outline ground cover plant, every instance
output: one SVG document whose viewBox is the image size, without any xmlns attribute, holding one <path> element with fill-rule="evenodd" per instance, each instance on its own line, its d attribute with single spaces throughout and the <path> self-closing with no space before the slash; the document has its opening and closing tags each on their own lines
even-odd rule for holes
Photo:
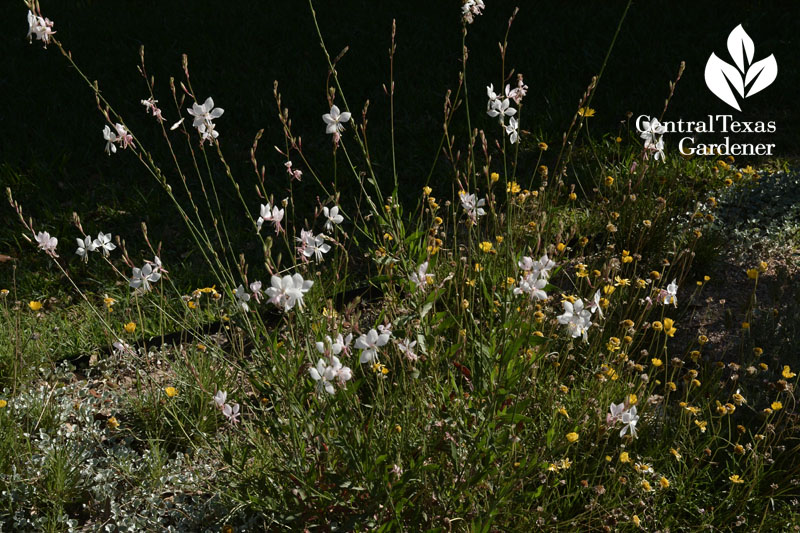
<svg viewBox="0 0 800 533">
<path fill-rule="evenodd" d="M 0 290 L 0 440 L 0 527 L 13 531 L 294 531 L 432 531 L 793 530 L 798 522 L 798 427 L 794 394 L 800 362 L 793 351 L 797 237 L 796 182 L 788 162 L 774 161 L 762 168 L 723 157 L 681 157 L 664 144 L 662 125 L 685 70 L 681 63 L 664 83 L 665 102 L 639 132 L 629 119 L 607 134 L 592 131 L 593 102 L 625 16 L 614 30 L 606 59 L 577 100 L 560 142 L 546 142 L 527 121 L 532 73 L 519 73 L 507 60 L 518 11 L 511 9 L 500 33 L 496 79 L 480 80 L 482 92 L 470 92 L 470 36 L 488 7 L 480 0 L 453 4 L 461 28 L 460 73 L 441 101 L 441 133 L 416 191 L 407 191 L 404 148 L 394 142 L 396 26 L 387 35 L 389 73 L 382 88 L 388 103 L 388 154 L 373 155 L 371 102 L 347 100 L 351 83 L 337 69 L 348 56 L 327 47 L 323 23 L 308 2 L 327 76 L 315 128 L 301 130 L 293 123 L 292 99 L 277 80 L 270 89 L 281 138 L 267 139 L 258 131 L 246 156 L 226 146 L 226 136 L 236 128 L 211 86 L 194 83 L 186 55 L 175 78 L 159 81 L 148 74 L 146 48 L 138 50 L 142 92 L 137 119 L 125 117 L 69 51 L 69 35 L 47 18 L 47 7 L 27 1 L 30 41 L 60 55 L 97 101 L 97 156 L 142 169 L 183 226 L 180 230 L 143 224 L 117 236 L 96 220 L 75 212 L 67 230 L 30 217 L 11 186 L 5 192 L 21 244 L 59 281 L 55 296 L 24 291 L 15 280 L 24 263 L 8 256 L 9 286 Z M 185 275 L 168 261 L 176 235 L 188 241 L 186 258 L 203 271 Z M 758 237 L 772 243 L 745 255 L 727 242 Z M 771 198 L 785 202 L 762 220 L 749 214 Z M 251 170 L 240 175 L 232 158 L 247 159 Z M 726 273 L 714 267 L 725 250 L 730 256 Z M 737 284 L 714 285 L 722 275 L 741 278 Z"/>
</svg>

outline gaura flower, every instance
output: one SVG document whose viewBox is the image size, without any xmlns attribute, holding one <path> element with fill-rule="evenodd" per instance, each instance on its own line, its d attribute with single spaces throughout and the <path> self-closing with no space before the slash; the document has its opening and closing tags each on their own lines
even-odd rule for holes
<svg viewBox="0 0 800 533">
<path fill-rule="evenodd" d="M 27 16 L 27 20 L 29 25 L 29 30 L 27 37 L 32 43 L 32 36 L 43 42 L 46 48 L 50 41 L 50 36 L 57 32 L 52 31 L 54 23 L 48 19 L 34 14 L 30 9 Z"/>
<path fill-rule="evenodd" d="M 109 252 L 115 249 L 116 245 L 111 242 L 111 233 L 104 234 L 100 231 L 97 238 L 92 242 L 94 249 L 100 249 L 105 257 L 109 257 Z"/>
<path fill-rule="evenodd" d="M 427 285 L 433 283 L 434 276 L 431 274 L 427 274 L 427 272 L 429 265 L 428 261 L 421 264 L 416 272 L 412 272 L 409 276 L 409 279 L 415 284 L 417 289 L 424 291 Z"/>
<path fill-rule="evenodd" d="M 339 212 L 339 206 L 334 206 L 331 208 L 323 207 L 323 213 L 326 219 L 325 226 L 326 231 L 332 231 L 334 225 L 339 225 L 344 221 L 343 216 Z"/>
<path fill-rule="evenodd" d="M 269 302 L 286 311 L 290 310 L 296 305 L 302 309 L 304 296 L 315 283 L 311 280 L 305 280 L 298 272 L 293 275 L 286 275 L 282 277 L 273 275 L 271 279 L 271 287 L 267 288 L 266 293 L 269 298 Z"/>
<path fill-rule="evenodd" d="M 78 245 L 76 252 L 84 261 L 84 262 L 88 262 L 88 253 L 97 249 L 92 240 L 90 236 L 86 236 L 84 239 L 76 238 Z"/>
<path fill-rule="evenodd" d="M 132 289 L 140 289 L 144 292 L 148 292 L 151 288 L 150 284 L 158 281 L 161 277 L 158 265 L 154 268 L 151 263 L 147 263 L 143 268 L 133 268 L 132 277 L 129 284 Z"/>
<path fill-rule="evenodd" d="M 351 113 L 346 111 L 342 113 L 337 105 L 333 105 L 330 110 L 330 113 L 324 114 L 322 117 L 326 125 L 326 133 L 329 134 L 339 133 L 344 131 L 344 124 L 350 121 L 351 117 Z"/>
<path fill-rule="evenodd" d="M 251 295 L 247 291 L 241 283 L 234 291 L 234 295 L 236 299 L 238 304 L 244 312 L 249 312 L 250 309 L 248 303 L 251 299 Z"/>
<path fill-rule="evenodd" d="M 213 126 L 212 121 L 223 115 L 225 109 L 219 108 L 215 108 L 213 98 L 209 96 L 201 106 L 196 102 L 193 103 L 192 108 L 187 108 L 188 113 L 194 117 L 193 122 L 193 127 L 197 128 L 199 132 L 201 126 Z"/>
<path fill-rule="evenodd" d="M 58 257 L 55 251 L 58 243 L 58 239 L 50 236 L 49 232 L 40 232 L 35 235 L 35 239 L 38 244 L 38 247 L 54 257 Z"/>
<path fill-rule="evenodd" d="M 387 344 L 391 335 L 391 331 L 385 331 L 379 334 L 375 329 L 370 329 L 367 334 L 363 334 L 356 340 L 355 345 L 356 348 L 362 350 L 360 357 L 360 363 L 366 363 L 371 362 L 377 358 L 378 348 Z"/>
</svg>

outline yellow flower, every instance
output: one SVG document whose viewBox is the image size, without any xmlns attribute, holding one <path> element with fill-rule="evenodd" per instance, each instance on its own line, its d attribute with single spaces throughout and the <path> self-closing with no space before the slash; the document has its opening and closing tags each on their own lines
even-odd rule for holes
<svg viewBox="0 0 800 533">
<path fill-rule="evenodd" d="M 7 289 L 1 289 L 0 292 L 0 296 L 4 297 L 8 295 L 9 294 L 9 290 Z"/>
<path fill-rule="evenodd" d="M 755 355 L 758 357 L 760 357 L 763 353 L 763 349 L 759 347 L 755 347 L 753 350 Z"/>
<path fill-rule="evenodd" d="M 509 192 L 513 194 L 519 193 L 521 191 L 521 187 L 519 186 L 517 182 L 513 181 L 507 184 L 507 192 Z"/>
<path fill-rule="evenodd" d="M 402 432 L 402 428 L 400 424 L 394 426 L 396 427 L 394 428 L 397 433 L 401 433 Z"/>
<path fill-rule="evenodd" d="M 556 246 L 557 251 L 559 252 L 563 252 L 566 247 L 567 246 L 563 243 L 559 242 Z"/>
<path fill-rule="evenodd" d="M 574 192 L 569 194 L 569 200 L 574 201 L 577 199 L 577 195 Z"/>
<path fill-rule="evenodd" d="M 797 375 L 793 372 L 792 372 L 789 365 L 784 365 L 782 373 L 782 376 L 787 379 L 789 379 L 794 377 Z"/>
<path fill-rule="evenodd" d="M 680 461 L 682 458 L 682 456 L 677 449 L 671 447 L 670 452 L 676 459 Z"/>
<path fill-rule="evenodd" d="M 39 311 L 43 306 L 43 304 L 39 301 L 30 301 L 28 305 L 31 310 L 35 311 Z"/>
<path fill-rule="evenodd" d="M 669 390 L 673 392 L 676 391 L 677 388 L 675 383 L 670 381 L 671 382 L 667 382 L 665 385 Z"/>
<path fill-rule="evenodd" d="M 118 428 L 120 424 L 119 423 L 115 417 L 110 417 L 107 421 L 107 426 L 111 429 L 116 429 Z"/>
<path fill-rule="evenodd" d="M 742 455 L 745 453 L 745 449 L 742 445 L 738 444 L 734 446 L 734 453 L 738 455 Z"/>
<path fill-rule="evenodd" d="M 703 335 L 701 335 L 698 337 L 698 341 L 700 345 L 703 345 L 708 342 L 708 340 L 707 336 Z"/>
<path fill-rule="evenodd" d="M 652 223 L 649 219 L 645 219 L 644 221 L 643 219 L 643 225 L 648 228 L 650 228 L 652 224 Z"/>
<path fill-rule="evenodd" d="M 623 250 L 622 255 L 622 263 L 629 263 L 633 261 L 633 257 L 630 254 L 628 250 Z"/>
<path fill-rule="evenodd" d="M 627 399 L 627 403 L 632 406 L 632 405 L 636 405 L 638 401 L 637 395 L 632 393 L 628 395 Z"/>
<path fill-rule="evenodd" d="M 744 483 L 744 480 L 740 478 L 739 474 L 736 474 L 729 476 L 729 480 L 733 483 L 736 484 L 740 484 Z"/>
<path fill-rule="evenodd" d="M 705 433 L 707 425 L 707 422 L 705 421 L 701 421 L 695 420 L 694 423 L 698 426 L 701 431 L 701 432 Z"/>
<path fill-rule="evenodd" d="M 136 323 L 134 322 L 130 322 L 124 325 L 124 329 L 127 333 L 131 333 L 135 332 L 136 328 Z"/>
<path fill-rule="evenodd" d="M 629 286 L 630 284 L 630 280 L 626 278 L 622 278 L 619 276 L 615 276 L 615 286 Z"/>
<path fill-rule="evenodd" d="M 589 117 L 593 117 L 595 114 L 595 109 L 588 107 L 580 107 L 578 110 L 578 114 L 582 117 L 588 118 Z"/>
<path fill-rule="evenodd" d="M 558 410 L 559 413 L 564 416 L 568 419 L 570 418 L 566 408 L 562 407 L 561 406 Z"/>
<path fill-rule="evenodd" d="M 492 243 L 487 241 L 484 241 L 479 244 L 479 248 L 485 253 L 489 253 L 492 249 L 493 247 Z"/>
<path fill-rule="evenodd" d="M 666 478 L 662 476 L 659 481 L 660 486 L 664 489 L 669 488 L 670 484 L 669 480 Z"/>
<path fill-rule="evenodd" d="M 676 329 L 674 326 L 674 320 L 670 318 L 665 318 L 663 322 L 664 329 L 665 333 L 670 337 L 673 337 L 676 331 Z"/>
<path fill-rule="evenodd" d="M 757 280 L 759 275 L 759 271 L 755 268 L 751 268 L 746 271 L 747 275 L 750 279 Z"/>
<path fill-rule="evenodd" d="M 429 196 L 432 192 L 432 188 L 426 186 L 422 188 L 423 192 L 424 197 L 425 196 Z"/>
<path fill-rule="evenodd" d="M 538 144 L 538 148 L 542 151 L 547 151 L 548 149 L 548 144 L 544 142 L 539 142 Z"/>
<path fill-rule="evenodd" d="M 461 307 L 466 310 L 469 306 L 470 305 L 468 300 L 464 299 L 463 299 L 461 303 Z"/>
<path fill-rule="evenodd" d="M 657 358 L 652 358 L 651 361 L 652 365 L 657 368 L 662 366 L 663 365 L 663 361 L 661 359 Z"/>
<path fill-rule="evenodd" d="M 619 461 L 622 463 L 630 463 L 631 461 L 630 457 L 628 452 L 621 452 L 620 456 L 619 457 Z"/>
<path fill-rule="evenodd" d="M 641 522 L 638 516 L 637 515 L 633 515 L 632 517 L 632 521 L 636 527 L 640 527 L 641 526 Z"/>
<path fill-rule="evenodd" d="M 652 490 L 652 488 L 650 484 L 647 480 L 643 480 L 641 483 L 642 488 L 647 492 L 653 491 Z"/>
<path fill-rule="evenodd" d="M 561 393 L 565 394 L 569 392 L 569 388 L 563 384 L 559 386 L 559 389 Z"/>
<path fill-rule="evenodd" d="M 614 183 L 614 179 L 613 177 L 609 175 L 608 177 L 607 175 L 604 181 L 606 186 L 610 186 Z"/>
<path fill-rule="evenodd" d="M 568 442 L 572 443 L 576 442 L 579 438 L 579 435 L 575 432 L 571 432 L 566 435 Z"/>
<path fill-rule="evenodd" d="M 0 400 L 0 408 L 5 408 L 7 405 L 7 401 L 5 400 Z"/>
<path fill-rule="evenodd" d="M 771 408 L 775 411 L 777 411 L 783 408 L 783 406 L 781 402 L 780 401 L 776 401 L 771 404 Z"/>
<path fill-rule="evenodd" d="M 493 183 L 498 181 L 500 177 L 498 173 L 496 172 L 492 172 L 490 175 L 490 179 Z"/>
<path fill-rule="evenodd" d="M 656 331 L 662 331 L 663 329 L 663 324 L 659 321 L 656 321 L 652 322 L 652 328 Z"/>
<path fill-rule="evenodd" d="M 178 392 L 176 388 L 171 386 L 169 386 L 164 389 L 167 396 L 171 398 L 177 396 Z"/>
</svg>

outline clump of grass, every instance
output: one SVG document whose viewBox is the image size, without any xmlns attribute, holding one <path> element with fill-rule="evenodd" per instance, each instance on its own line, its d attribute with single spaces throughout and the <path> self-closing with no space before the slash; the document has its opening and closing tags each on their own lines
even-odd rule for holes
<svg viewBox="0 0 800 533">
<path fill-rule="evenodd" d="M 797 433 L 794 405 L 795 372 L 761 363 L 758 345 L 746 359 L 726 363 L 711 356 L 712 340 L 685 330 L 686 303 L 701 298 L 706 280 L 688 279 L 697 246 L 714 221 L 715 202 L 705 197 L 737 172 L 731 162 L 665 157 L 653 136 L 642 147 L 632 134 L 599 142 L 590 137 L 591 102 L 601 77 L 592 80 L 559 149 L 529 137 L 525 129 L 526 82 L 505 64 L 512 14 L 501 48 L 502 77 L 487 87 L 488 105 L 471 101 L 466 91 L 468 34 L 483 5 L 472 0 L 463 5 L 463 68 L 456 89 L 446 96 L 440 151 L 451 165 L 443 180 L 432 170 L 415 206 L 400 204 L 402 154 L 392 146 L 392 169 L 377 167 L 370 156 L 366 104 L 348 103 L 332 58 L 317 25 L 321 47 L 329 67 L 324 118 L 316 134 L 332 143 L 329 162 L 309 161 L 276 82 L 273 93 L 284 135 L 277 150 L 288 172 L 278 186 L 259 163 L 261 131 L 251 147 L 254 178 L 234 177 L 223 152 L 226 123 L 218 102 L 195 95 L 185 58 L 182 81 L 169 81 L 172 112 L 157 106 L 155 81 L 139 66 L 151 97 L 146 104 L 171 151 L 173 169 L 164 170 L 93 83 L 89 83 L 106 124 L 103 134 L 110 156 L 138 160 L 170 199 L 207 266 L 211 287 L 188 288 L 171 275 L 145 226 L 146 254 L 129 254 L 123 237 L 89 236 L 74 217 L 80 258 L 72 258 L 30 221 L 8 193 L 30 240 L 44 250 L 91 311 L 93 331 L 115 347 L 89 374 L 116 360 L 123 391 L 95 390 L 88 402 L 69 409 L 70 387 L 54 383 L 35 392 L 18 391 L 16 375 L 0 421 L 31 448 L 52 446 L 54 432 L 68 446 L 48 448 L 41 484 L 25 490 L 15 468 L 34 468 L 36 452 L 4 464 L 3 479 L 13 490 L 1 518 L 13 526 L 55 529 L 105 523 L 110 527 L 149 526 L 159 519 L 188 529 L 202 523 L 254 529 L 287 528 L 477 530 L 748 527 L 774 528 L 792 519 L 798 481 L 789 453 Z M 103 297 L 84 293 L 64 266 L 83 258 L 114 272 L 130 290 Z M 300 213 L 292 189 L 301 174 L 319 188 L 318 208 Z M 218 201 L 223 189 L 240 201 L 248 223 L 242 229 Z M 38 5 L 28 4 L 39 29 L 83 77 L 74 59 L 38 19 Z M 257 253 L 238 251 L 233 233 L 246 231 Z M 174 503 L 153 496 L 166 489 L 182 497 Z M 47 311 L 31 309 L 30 325 L 47 319 Z M 20 522 L 33 507 L 47 510 L 41 518 Z M 80 472 L 70 465 L 89 456 L 96 461 Z M 155 349 L 177 330 L 176 348 Z M 5 342 L 19 346 L 20 320 Z M 67 419 L 89 437 L 62 431 Z M 395 80 L 389 77 L 386 93 L 393 105 Z M 25 310 L 3 300 L 3 313 Z M 130 486 L 139 500 L 119 497 Z M 89 473 L 106 484 L 87 484 Z M 393 28 L 389 64 L 396 52 Z M 588 151 L 572 149 L 584 138 Z"/>
</svg>

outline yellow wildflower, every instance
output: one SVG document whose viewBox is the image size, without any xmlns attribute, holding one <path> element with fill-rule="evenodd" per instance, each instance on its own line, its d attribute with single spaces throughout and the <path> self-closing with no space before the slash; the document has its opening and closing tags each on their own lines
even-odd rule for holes
<svg viewBox="0 0 800 533">
<path fill-rule="evenodd" d="M 575 432 L 571 432 L 566 435 L 566 440 L 567 438 L 568 442 L 572 443 L 576 442 L 579 438 L 579 434 Z"/>
<path fill-rule="evenodd" d="M 178 392 L 176 388 L 171 386 L 169 386 L 164 389 L 167 396 L 171 398 L 177 396 Z"/>
<path fill-rule="evenodd" d="M 42 302 L 38 301 L 30 301 L 28 305 L 31 310 L 35 311 L 35 312 L 40 310 L 43 306 Z"/>
<path fill-rule="evenodd" d="M 135 332 L 136 328 L 136 323 L 134 322 L 128 322 L 128 323 L 124 325 L 124 329 L 127 333 L 131 333 Z"/>
</svg>

